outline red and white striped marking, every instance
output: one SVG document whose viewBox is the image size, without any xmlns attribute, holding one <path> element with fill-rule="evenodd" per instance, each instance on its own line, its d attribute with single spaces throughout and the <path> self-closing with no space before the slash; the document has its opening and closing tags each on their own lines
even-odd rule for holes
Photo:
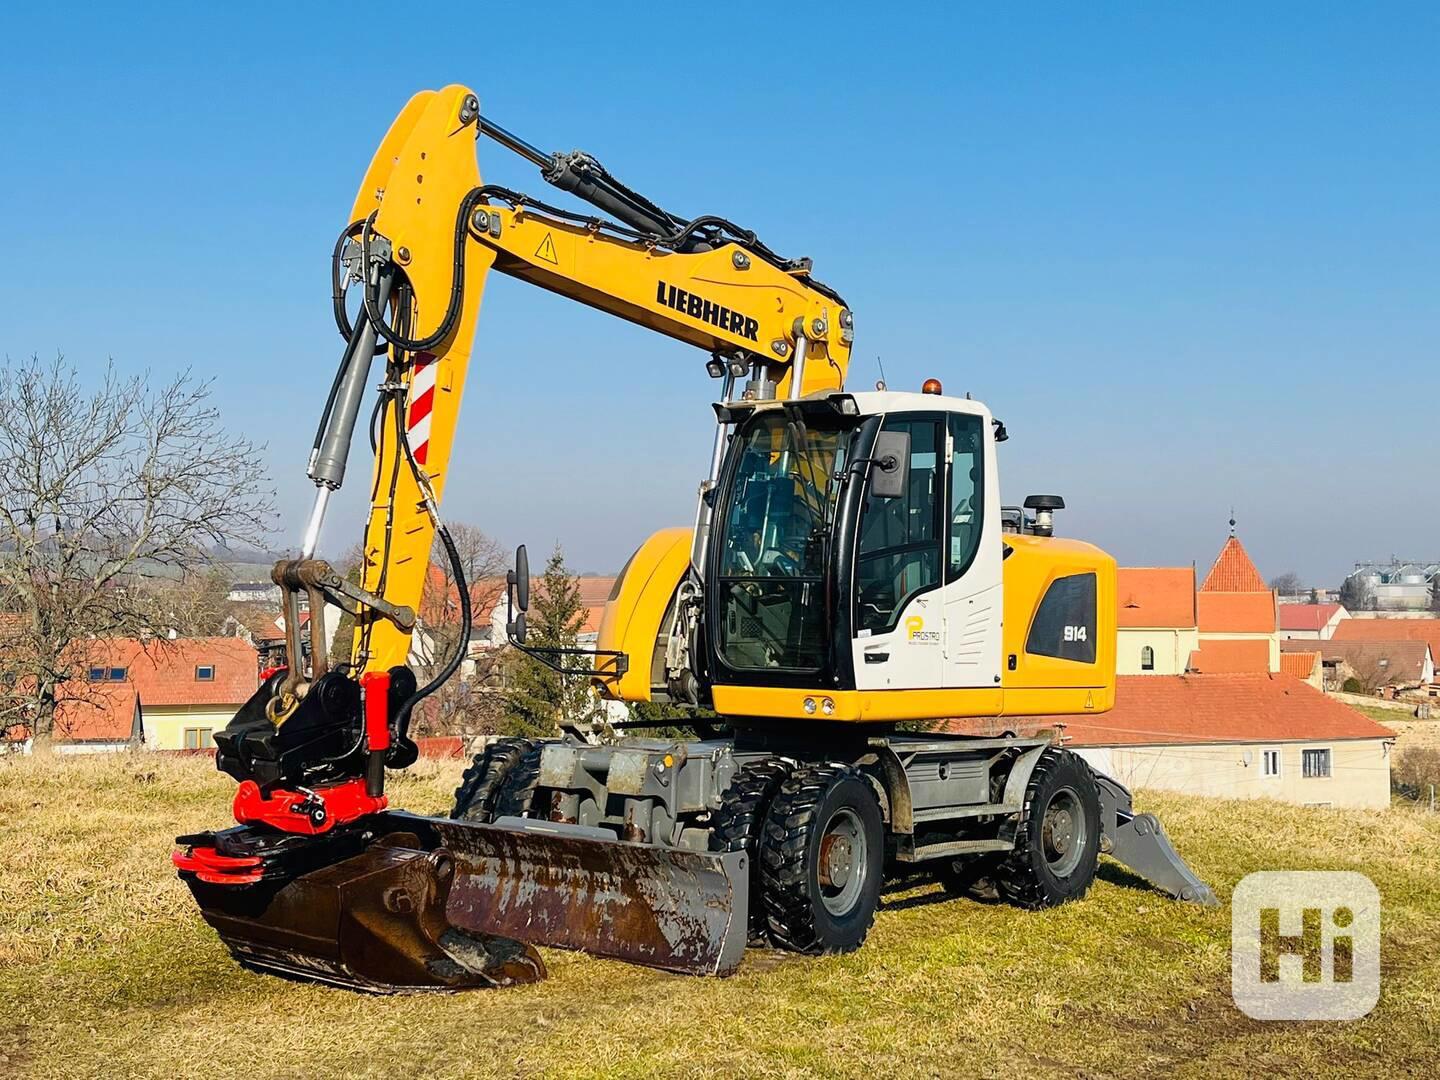
<svg viewBox="0 0 1440 1080">
<path fill-rule="evenodd" d="M 418 352 L 413 359 L 412 378 L 409 389 L 409 405 L 407 435 L 416 464 L 426 465 L 436 385 L 437 358 L 432 354 L 427 352 Z"/>
</svg>

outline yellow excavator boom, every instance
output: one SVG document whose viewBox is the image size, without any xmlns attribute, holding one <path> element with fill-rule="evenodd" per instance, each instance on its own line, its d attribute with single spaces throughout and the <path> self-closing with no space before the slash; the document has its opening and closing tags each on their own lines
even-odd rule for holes
<svg viewBox="0 0 1440 1080">
<path fill-rule="evenodd" d="M 391 367 L 404 392 L 387 400 L 377 421 L 377 450 L 364 548 L 363 588 L 398 606 L 419 607 L 435 528 L 421 485 L 406 464 L 394 413 L 403 401 L 405 437 L 437 500 L 443 495 L 486 274 L 493 268 L 703 350 L 719 363 L 747 372 L 759 362 L 780 396 L 789 396 L 798 372 L 802 396 L 842 387 L 853 339 L 850 314 L 837 294 L 810 281 L 807 261 L 782 264 L 764 249 L 706 219 L 686 223 L 672 236 L 647 235 L 621 224 L 567 214 L 510 191 L 482 186 L 474 142 L 489 132 L 553 170 L 567 165 L 560 154 L 547 158 L 482 118 L 474 91 L 454 85 L 415 95 L 396 119 L 376 152 L 355 200 L 347 233 L 359 246 L 390 257 L 405 271 L 409 295 L 393 300 L 394 317 L 407 320 L 412 340 L 444 329 L 442 338 Z M 360 614 L 352 663 L 362 671 L 384 671 L 406 660 L 412 631 L 370 609 Z"/>
</svg>

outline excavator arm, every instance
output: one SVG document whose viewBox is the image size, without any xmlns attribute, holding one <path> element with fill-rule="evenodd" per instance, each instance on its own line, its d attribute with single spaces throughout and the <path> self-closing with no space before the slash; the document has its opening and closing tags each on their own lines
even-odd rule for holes
<svg viewBox="0 0 1440 1080">
<path fill-rule="evenodd" d="M 711 372 L 727 379 L 747 377 L 751 395 L 801 396 L 842 387 L 854 334 L 850 313 L 837 293 L 810 278 L 808 260 L 784 260 L 747 232 L 720 218 L 678 219 L 618 183 L 591 156 L 581 153 L 545 155 L 481 116 L 476 94 L 460 85 L 416 94 L 392 125 L 364 177 L 338 255 L 337 281 L 347 279 L 366 296 L 360 320 L 387 350 L 387 372 L 374 422 L 376 454 L 364 548 L 363 590 L 387 604 L 361 604 L 350 667 L 359 673 L 386 672 L 406 662 L 412 629 L 385 608 L 418 609 L 438 519 L 485 280 L 492 268 L 703 350 Z M 342 390 L 319 437 L 311 472 L 320 492 L 301 558 L 312 554 L 328 493 L 339 485 L 358 398 L 352 389 L 370 370 L 363 343 L 348 350 L 337 384 Z M 539 166 L 546 182 L 591 202 L 604 216 L 573 213 L 503 188 L 482 185 L 474 142 L 485 134 Z M 336 311 L 348 340 L 363 329 L 348 324 L 338 287 Z"/>
</svg>

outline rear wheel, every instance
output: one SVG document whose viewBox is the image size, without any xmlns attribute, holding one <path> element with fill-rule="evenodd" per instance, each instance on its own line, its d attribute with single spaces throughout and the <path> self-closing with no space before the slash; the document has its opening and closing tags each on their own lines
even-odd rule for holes
<svg viewBox="0 0 1440 1080">
<path fill-rule="evenodd" d="M 767 920 L 761 897 L 759 850 L 769 809 L 783 782 L 793 772 L 794 764 L 778 758 L 748 764 L 739 769 L 722 797 L 721 805 L 711 819 L 710 846 L 712 851 L 725 852 L 742 851 L 746 853 L 751 871 L 748 913 L 749 940 L 752 945 L 767 941 Z"/>
<path fill-rule="evenodd" d="M 492 810 L 501 785 L 525 752 L 534 746 L 533 740 L 516 737 L 503 737 L 491 742 L 481 753 L 476 755 L 470 767 L 465 772 L 455 794 L 455 803 L 450 815 L 452 819 L 486 823 L 492 820 Z"/>
<path fill-rule="evenodd" d="M 771 805 L 760 850 L 761 897 L 770 936 L 777 945 L 804 953 L 850 952 L 864 941 L 877 910 L 882 880 L 884 835 L 878 798 L 868 779 L 857 768 L 836 764 L 801 767 L 785 780 Z"/>
<path fill-rule="evenodd" d="M 531 744 L 520 756 L 498 787 L 493 804 L 491 821 L 507 816 L 531 817 L 538 783 L 543 745 Z"/>
<path fill-rule="evenodd" d="M 1087 764 L 1071 751 L 1047 750 L 1042 754 L 1029 780 L 1013 852 L 1002 862 L 995 876 L 1002 897 L 1019 906 L 1035 910 L 1050 907 L 1082 897 L 1092 884 L 1098 861 L 1100 834 L 1099 789 Z"/>
</svg>

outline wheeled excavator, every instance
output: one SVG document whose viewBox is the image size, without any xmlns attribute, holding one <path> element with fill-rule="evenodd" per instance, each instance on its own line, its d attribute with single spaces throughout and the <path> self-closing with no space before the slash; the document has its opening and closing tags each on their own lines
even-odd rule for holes
<svg viewBox="0 0 1440 1080">
<path fill-rule="evenodd" d="M 1076 900 L 1088 890 L 1104 851 L 1180 900 L 1215 903 L 1150 815 L 1137 813 L 1124 786 L 1095 771 L 1050 728 L 1022 736 L 1025 719 L 1101 714 L 1114 702 L 1116 563 L 1096 546 L 1055 535 L 1056 495 L 1002 505 L 997 451 L 1007 431 L 984 405 L 927 381 L 918 393 L 847 387 L 854 317 L 839 293 L 814 278 L 809 260 L 784 257 L 723 216 L 678 217 L 623 184 L 588 153 L 545 153 L 488 119 L 471 89 L 455 85 L 413 97 L 376 151 L 332 256 L 333 308 L 345 345 L 308 462 L 317 495 L 297 554 L 273 569 L 285 600 L 286 658 L 216 738 L 218 768 L 237 780 L 233 828 L 179 837 L 173 860 L 208 921 L 244 965 L 379 992 L 508 985 L 544 977 L 538 945 L 578 949 L 673 971 L 726 975 L 753 943 L 812 953 L 847 951 L 863 943 L 888 879 L 926 873 L 953 892 L 982 892 L 1033 909 Z M 694 707 L 693 739 L 637 726 L 603 741 L 575 724 L 547 739 L 498 738 L 466 770 L 450 816 L 416 815 L 388 807 L 386 775 L 416 761 L 411 717 L 466 659 L 473 613 L 462 563 L 440 513 L 445 488 L 466 481 L 450 458 L 484 284 L 495 269 L 692 346 L 717 384 L 711 459 L 692 526 L 658 532 L 637 549 L 616 580 L 594 648 L 548 648 L 527 638 L 529 571 L 522 547 L 508 581 L 509 643 L 555 668 L 588 679 L 601 699 Z M 360 581 L 352 582 L 315 555 L 329 498 L 342 485 L 354 433 L 376 377 L 368 422 L 374 457 Z M 425 682 L 406 661 L 435 540 L 453 565 L 462 630 L 454 654 Z M 480 180 L 475 144 L 484 135 L 536 165 L 546 183 L 589 205 L 580 213 Z M 330 603 L 354 615 L 354 638 L 330 648 L 323 614 Z M 962 735 L 968 717 L 1001 734 Z"/>
</svg>

